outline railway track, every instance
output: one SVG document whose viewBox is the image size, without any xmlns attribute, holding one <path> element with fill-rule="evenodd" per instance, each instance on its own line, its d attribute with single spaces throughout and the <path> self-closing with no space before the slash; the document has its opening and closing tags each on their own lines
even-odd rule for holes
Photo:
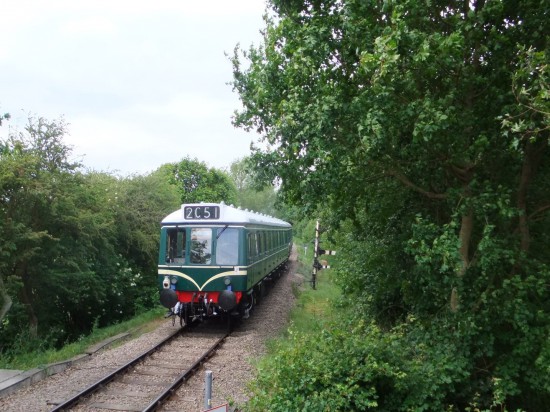
<svg viewBox="0 0 550 412">
<path fill-rule="evenodd" d="M 221 346 L 230 333 L 227 326 L 222 327 L 209 323 L 192 328 L 186 327 L 177 330 L 157 345 L 134 359 L 125 364 L 72 397 L 57 405 L 51 412 L 64 411 L 105 410 L 128 411 L 156 411 L 169 399 L 176 390 L 198 371 L 203 363 L 215 354 L 216 350 Z"/>
</svg>

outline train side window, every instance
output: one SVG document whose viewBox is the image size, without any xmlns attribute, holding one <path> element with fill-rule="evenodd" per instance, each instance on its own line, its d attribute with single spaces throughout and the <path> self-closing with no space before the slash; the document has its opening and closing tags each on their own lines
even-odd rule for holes
<svg viewBox="0 0 550 412">
<path fill-rule="evenodd" d="M 212 229 L 208 228 L 191 228 L 191 235 L 190 262 L 196 264 L 210 264 L 212 256 Z"/>
<path fill-rule="evenodd" d="M 216 256 L 216 264 L 221 265 L 238 265 L 238 230 L 234 228 L 218 228 L 217 231 Z"/>
<path fill-rule="evenodd" d="M 248 256 L 250 260 L 253 256 L 252 239 L 252 234 L 250 233 L 249 232 L 247 236 L 248 248 Z"/>
<path fill-rule="evenodd" d="M 249 258 L 252 262 L 255 259 L 258 254 L 257 247 L 256 233 L 249 233 L 248 236 L 248 252 Z"/>
<path fill-rule="evenodd" d="M 168 228 L 166 233 L 166 263 L 184 263 L 185 261 L 186 235 L 185 228 Z"/>
<path fill-rule="evenodd" d="M 262 254 L 264 250 L 263 243 L 263 237 L 261 232 L 259 232 L 256 234 L 257 240 L 257 250 L 259 255 L 261 255 Z"/>
<path fill-rule="evenodd" d="M 258 233 L 254 233 L 252 239 L 253 254 L 254 258 L 257 258 L 260 252 L 259 253 L 258 242 Z"/>
</svg>

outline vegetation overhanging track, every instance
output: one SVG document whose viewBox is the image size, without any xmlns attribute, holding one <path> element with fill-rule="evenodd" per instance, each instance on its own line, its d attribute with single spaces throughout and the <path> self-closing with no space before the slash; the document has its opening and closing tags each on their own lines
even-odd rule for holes
<svg viewBox="0 0 550 412">
<path fill-rule="evenodd" d="M 131 368 L 150 356 L 172 340 L 191 328 L 185 327 L 175 331 L 155 346 L 120 367 L 115 371 L 94 383 L 63 403 L 56 406 L 51 412 L 62 411 L 68 410 L 72 407 L 108 384 L 118 377 L 128 372 Z M 200 365 L 214 353 L 229 335 L 232 330 L 228 330 L 186 370 L 177 377 L 171 384 L 164 388 L 160 394 L 143 409 L 145 411 L 154 411 L 164 403 L 173 394 L 175 390 L 195 373 L 199 369 Z"/>
</svg>

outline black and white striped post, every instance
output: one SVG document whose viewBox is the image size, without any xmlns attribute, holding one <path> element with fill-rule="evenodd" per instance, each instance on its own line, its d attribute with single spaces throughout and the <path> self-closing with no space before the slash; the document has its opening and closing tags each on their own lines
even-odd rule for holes
<svg viewBox="0 0 550 412">
<path fill-rule="evenodd" d="M 312 282 L 312 287 L 315 291 L 316 287 L 316 282 L 317 272 L 319 269 L 318 255 L 319 243 L 319 222 L 317 219 L 316 224 L 315 232 L 314 249 L 313 270 L 311 284 Z"/>
<path fill-rule="evenodd" d="M 316 290 L 316 279 L 318 271 L 324 268 L 330 268 L 330 266 L 325 264 L 321 264 L 317 258 L 321 255 L 336 255 L 336 251 L 330 250 L 326 250 L 319 248 L 320 227 L 318 219 L 316 222 L 314 249 L 313 268 L 311 284 L 312 282 L 312 288 Z"/>
</svg>

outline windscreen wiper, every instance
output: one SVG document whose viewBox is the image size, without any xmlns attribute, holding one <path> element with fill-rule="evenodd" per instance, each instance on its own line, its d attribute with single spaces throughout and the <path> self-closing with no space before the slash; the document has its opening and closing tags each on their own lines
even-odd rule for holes
<svg viewBox="0 0 550 412">
<path fill-rule="evenodd" d="M 227 224 L 218 234 L 216 238 L 216 240 L 218 240 L 222 233 L 228 228 L 229 224 Z"/>
</svg>

